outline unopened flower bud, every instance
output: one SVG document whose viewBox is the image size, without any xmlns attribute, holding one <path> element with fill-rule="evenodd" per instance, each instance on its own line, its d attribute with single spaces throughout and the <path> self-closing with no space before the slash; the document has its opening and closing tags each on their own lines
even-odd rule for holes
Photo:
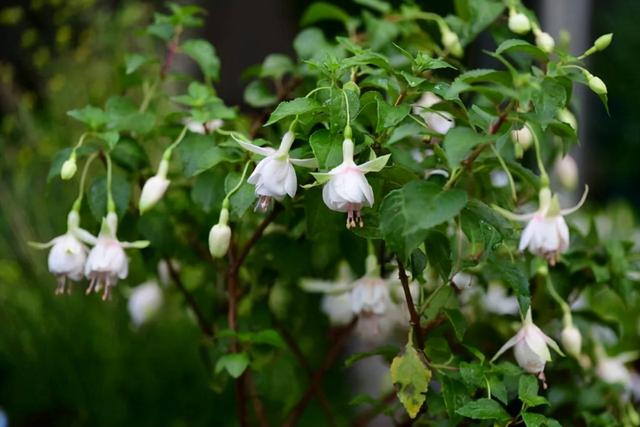
<svg viewBox="0 0 640 427">
<path fill-rule="evenodd" d="M 512 139 L 521 146 L 524 151 L 525 151 L 532 145 L 533 141 L 533 136 L 529 127 L 525 125 L 521 129 L 512 131 L 511 134 Z"/>
<path fill-rule="evenodd" d="M 555 41 L 551 35 L 547 33 L 542 31 L 537 31 L 535 39 L 537 47 L 541 49 L 544 53 L 551 53 L 555 47 Z"/>
<path fill-rule="evenodd" d="M 512 10 L 509 17 L 508 25 L 509 29 L 513 32 L 517 34 L 524 34 L 528 33 L 531 29 L 531 24 L 527 16 L 523 13 L 518 13 Z"/>
<path fill-rule="evenodd" d="M 147 180 L 144 185 L 141 194 L 139 202 L 139 209 L 141 214 L 143 214 L 157 204 L 164 195 L 170 183 L 170 182 L 166 177 L 168 166 L 168 160 L 163 159 L 160 164 L 159 169 L 157 174 Z"/>
<path fill-rule="evenodd" d="M 229 212 L 227 208 L 223 207 L 220 214 L 219 222 L 212 227 L 209 234 L 209 250 L 213 258 L 222 258 L 227 252 L 230 244 L 231 234 L 231 228 L 227 225 Z"/>
<path fill-rule="evenodd" d="M 72 178 L 75 174 L 77 170 L 77 166 L 75 153 L 72 153 L 69 159 L 66 160 L 62 165 L 60 175 L 63 180 L 68 180 Z"/>
<path fill-rule="evenodd" d="M 558 113 L 558 119 L 562 122 L 567 124 L 573 128 L 576 132 L 578 129 L 578 125 L 577 120 L 575 116 L 569 109 L 565 108 L 562 108 Z"/>
<path fill-rule="evenodd" d="M 459 57 L 463 56 L 463 50 L 458 35 L 454 32 L 446 28 L 442 33 L 442 43 L 445 48 L 446 49 L 451 52 L 454 56 Z"/>
<path fill-rule="evenodd" d="M 561 340 L 563 347 L 568 354 L 576 358 L 576 359 L 580 357 L 581 351 L 582 337 L 580 331 L 576 327 L 571 324 L 567 324 L 564 328 L 561 333 Z"/>
<path fill-rule="evenodd" d="M 598 52 L 606 49 L 611 43 L 612 42 L 613 34 L 609 33 L 598 37 L 594 43 L 594 46 Z"/>
<path fill-rule="evenodd" d="M 591 75 L 588 80 L 588 85 L 591 90 L 598 95 L 606 95 L 607 93 L 607 88 L 605 84 L 599 77 Z"/>
<path fill-rule="evenodd" d="M 559 180 L 561 185 L 565 188 L 569 190 L 574 190 L 578 183 L 578 168 L 576 162 L 572 156 L 568 155 L 557 161 L 554 168 Z"/>
</svg>

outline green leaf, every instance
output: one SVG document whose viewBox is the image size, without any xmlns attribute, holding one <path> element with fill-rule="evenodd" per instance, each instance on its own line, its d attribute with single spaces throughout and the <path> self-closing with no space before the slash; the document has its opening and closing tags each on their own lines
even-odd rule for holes
<svg viewBox="0 0 640 427">
<path fill-rule="evenodd" d="M 245 178 L 245 180 L 237 191 L 230 197 L 231 212 L 232 218 L 241 218 L 249 207 L 253 204 L 256 197 L 255 192 L 255 187 L 247 182 Z M 238 182 L 241 177 L 241 172 L 233 172 L 228 174 L 225 181 L 225 192 L 228 193 Z"/>
<path fill-rule="evenodd" d="M 486 398 L 482 398 L 475 401 L 469 402 L 462 407 L 456 410 L 457 413 L 468 418 L 483 420 L 496 420 L 504 422 L 511 418 L 502 406 L 497 402 L 491 399 Z"/>
<path fill-rule="evenodd" d="M 556 420 L 552 418 L 548 418 L 543 415 L 535 413 L 530 413 L 528 412 L 521 415 L 526 426 L 527 427 L 540 427 L 544 426 L 549 427 L 561 427 L 561 424 Z"/>
<path fill-rule="evenodd" d="M 294 40 L 294 48 L 299 57 L 303 59 L 319 58 L 324 56 L 334 48 L 326 39 L 323 32 L 317 28 L 307 28 L 299 33 Z"/>
<path fill-rule="evenodd" d="M 224 187 L 224 183 L 227 173 L 223 170 L 219 168 L 214 168 L 197 175 L 191 190 L 191 200 L 196 204 L 202 208 L 204 212 L 210 212 L 214 209 L 218 209 L 226 195 Z"/>
<path fill-rule="evenodd" d="M 300 21 L 300 26 L 306 26 L 324 20 L 336 20 L 344 23 L 345 24 L 349 21 L 350 17 L 344 10 L 337 6 L 326 2 L 314 2 L 305 11 Z"/>
<path fill-rule="evenodd" d="M 249 333 L 245 333 L 239 334 L 240 339 L 254 344 L 267 344 L 277 348 L 283 349 L 287 346 L 283 339 L 277 331 L 272 329 L 266 329 L 258 332 Z"/>
<path fill-rule="evenodd" d="M 533 103 L 539 123 L 543 130 L 556 118 L 559 110 L 565 107 L 567 99 L 567 94 L 564 86 L 555 79 L 553 78 L 545 78 L 540 85 L 540 90 L 535 92 L 532 99 Z"/>
<path fill-rule="evenodd" d="M 389 3 L 385 1 L 381 0 L 354 0 L 355 3 L 365 6 L 384 14 L 391 12 L 391 7 Z"/>
<path fill-rule="evenodd" d="M 182 162 L 185 176 L 189 177 L 194 176 L 217 165 L 222 162 L 232 162 L 237 160 L 236 156 L 232 155 L 228 149 L 220 147 L 215 144 L 213 136 L 188 133 L 176 150 Z"/>
<path fill-rule="evenodd" d="M 527 278 L 525 267 L 520 263 L 497 259 L 492 259 L 488 259 L 486 273 L 491 276 L 493 276 L 502 282 L 511 286 L 520 303 L 521 309 L 525 311 L 529 304 L 530 293 L 529 286 L 529 282 Z"/>
<path fill-rule="evenodd" d="M 130 138 L 122 138 L 111 152 L 111 156 L 114 162 L 131 172 L 137 171 L 149 165 L 149 160 L 146 151 L 142 148 L 138 142 Z"/>
<path fill-rule="evenodd" d="M 134 54 L 127 55 L 125 59 L 125 66 L 127 75 L 134 73 L 138 68 L 147 63 L 151 61 L 151 57 L 142 54 L 132 53 Z"/>
<path fill-rule="evenodd" d="M 90 210 L 97 221 L 101 221 L 101 219 L 107 215 L 107 180 L 105 175 L 94 180 L 88 190 L 88 202 Z M 119 217 L 122 217 L 127 209 L 131 196 L 131 185 L 127 179 L 120 174 L 114 173 L 112 177 L 112 194 L 116 207 L 116 211 Z"/>
<path fill-rule="evenodd" d="M 332 135 L 327 129 L 320 129 L 312 134 L 309 140 L 314 156 L 318 161 L 320 169 L 324 170 L 328 170 L 340 164 L 342 160 L 342 139 L 340 135 Z"/>
<path fill-rule="evenodd" d="M 543 396 L 538 396 L 538 392 L 539 388 L 537 378 L 534 376 L 525 374 L 520 377 L 518 387 L 518 396 L 521 401 L 526 404 L 530 407 L 533 407 L 544 404 L 548 404 L 548 401 Z"/>
<path fill-rule="evenodd" d="M 307 98 L 297 98 L 291 101 L 281 102 L 275 110 L 274 110 L 265 126 L 268 126 L 275 123 L 284 118 L 294 115 L 299 115 L 313 111 L 320 108 L 321 106 L 318 102 L 313 99 Z"/>
<path fill-rule="evenodd" d="M 533 55 L 539 58 L 543 58 L 547 56 L 544 52 L 537 47 L 521 39 L 508 39 L 501 43 L 498 47 L 495 52 L 496 54 L 500 54 L 511 51 L 516 52 L 525 52 Z"/>
<path fill-rule="evenodd" d="M 392 362 L 390 368 L 391 378 L 396 390 L 398 398 L 411 418 L 415 418 L 426 399 L 426 394 L 432 374 L 422 357 L 409 341 L 406 346 L 403 354 L 395 357 Z"/>
<path fill-rule="evenodd" d="M 212 79 L 216 81 L 219 79 L 220 61 L 212 44 L 203 39 L 189 39 L 181 45 L 181 51 L 196 61 L 205 77 Z"/>
<path fill-rule="evenodd" d="M 390 192 L 384 200 L 380 210 L 380 227 L 385 240 L 389 245 L 390 249 L 397 253 L 405 261 L 410 254 L 426 237 L 429 229 L 451 219 L 457 215 L 467 202 L 467 196 L 465 192 L 460 190 L 442 191 L 437 185 L 422 181 L 412 181 L 400 189 Z"/>
<path fill-rule="evenodd" d="M 69 148 L 65 148 L 59 151 L 54 155 L 47 177 L 47 182 L 51 182 L 51 180 L 57 177 L 60 177 L 61 169 L 64 162 L 70 157 L 73 148 Z"/>
<path fill-rule="evenodd" d="M 244 92 L 244 99 L 246 103 L 253 107 L 260 108 L 266 107 L 275 104 L 278 100 L 278 96 L 272 92 L 263 80 L 253 80 L 246 88 Z"/>
<path fill-rule="evenodd" d="M 492 141 L 497 138 L 495 135 L 487 135 L 479 134 L 470 128 L 460 126 L 452 128 L 446 135 L 443 142 L 444 149 L 448 160 L 449 166 L 453 168 L 458 167 L 461 163 L 475 146 Z"/>
<path fill-rule="evenodd" d="M 68 115 L 88 125 L 91 129 L 95 130 L 101 127 L 106 124 L 108 120 L 108 116 L 102 109 L 89 105 L 88 105 L 81 109 L 72 110 L 67 112 Z"/>
<path fill-rule="evenodd" d="M 243 352 L 239 353 L 234 353 L 226 354 L 220 357 L 217 362 L 215 368 L 215 373 L 220 373 L 223 369 L 227 371 L 233 378 L 238 378 L 241 376 L 248 366 L 250 361 L 248 355 Z"/>
<path fill-rule="evenodd" d="M 462 341 L 467 328 L 467 323 L 465 318 L 459 309 L 445 309 L 444 311 L 447 318 L 451 324 L 454 330 L 456 337 L 459 341 Z"/>
<path fill-rule="evenodd" d="M 396 126 L 399 123 L 409 114 L 411 107 L 409 104 L 402 104 L 398 106 L 392 106 L 381 98 L 378 98 L 378 131 Z"/>
<path fill-rule="evenodd" d="M 430 266 L 444 281 L 448 280 L 452 265 L 451 258 L 451 250 L 449 240 L 445 234 L 436 230 L 430 230 L 425 239 L 425 243 L 426 255 Z"/>
<path fill-rule="evenodd" d="M 463 380 L 466 385 L 471 386 L 476 388 L 484 386 L 485 383 L 484 378 L 484 372 L 481 364 L 476 362 L 470 363 L 464 362 L 460 362 L 460 373 Z"/>
<path fill-rule="evenodd" d="M 441 375 L 442 392 L 445 405 L 448 414 L 450 418 L 455 418 L 456 410 L 462 407 L 471 400 L 469 399 L 467 393 L 467 389 L 463 383 L 446 375 Z"/>
<path fill-rule="evenodd" d="M 120 138 L 120 135 L 118 131 L 112 130 L 111 131 L 107 131 L 96 134 L 97 137 L 101 139 L 107 143 L 110 149 L 113 149 L 117 144 Z"/>
<path fill-rule="evenodd" d="M 265 78 L 269 77 L 277 80 L 282 78 L 285 74 L 293 72 L 295 68 L 293 61 L 286 55 L 282 54 L 270 54 L 263 61 L 260 71 L 260 77 Z"/>
<path fill-rule="evenodd" d="M 118 131 L 129 131 L 139 133 L 146 133 L 153 129 L 155 122 L 155 117 L 152 113 L 146 112 L 144 113 L 138 112 L 138 108 L 131 98 L 120 96 L 112 96 L 107 102 L 105 106 L 105 110 L 108 117 L 109 128 Z"/>
<path fill-rule="evenodd" d="M 501 216 L 488 206 L 476 199 L 470 201 L 460 215 L 461 228 L 471 243 L 471 253 L 475 255 L 480 254 L 486 257 L 510 234 L 512 229 L 508 222 Z"/>
</svg>

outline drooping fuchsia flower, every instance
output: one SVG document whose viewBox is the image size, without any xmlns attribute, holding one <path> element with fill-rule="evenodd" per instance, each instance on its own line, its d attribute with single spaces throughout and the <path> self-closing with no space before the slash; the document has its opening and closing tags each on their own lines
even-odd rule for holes
<svg viewBox="0 0 640 427">
<path fill-rule="evenodd" d="M 431 92 L 425 92 L 417 102 L 413 106 L 413 113 L 422 117 L 430 129 L 441 134 L 446 134 L 451 128 L 455 126 L 455 121 L 453 117 L 450 113 L 443 111 L 428 111 L 431 107 L 443 101 L 441 98 Z"/>
<path fill-rule="evenodd" d="M 548 346 L 559 354 L 565 356 L 562 352 L 555 341 L 549 337 L 537 326 L 533 323 L 532 319 L 531 308 L 529 308 L 526 315 L 521 328 L 518 332 L 501 347 L 491 361 L 493 362 L 507 350 L 513 346 L 516 360 L 520 367 L 528 373 L 537 374 L 542 380 L 544 377 L 543 373 L 546 362 L 551 361 L 551 355 Z"/>
<path fill-rule="evenodd" d="M 133 288 L 128 300 L 127 307 L 133 323 L 137 328 L 151 319 L 161 308 L 164 299 L 162 290 L 158 284 L 154 281 L 147 281 Z"/>
<path fill-rule="evenodd" d="M 287 195 L 294 197 L 297 190 L 297 178 L 293 165 L 308 168 L 317 168 L 317 162 L 315 158 L 305 159 L 294 159 L 289 156 L 289 151 L 295 138 L 294 133 L 290 130 L 285 133 L 277 150 L 270 147 L 262 147 L 243 141 L 238 141 L 241 147 L 247 150 L 265 157 L 258 164 L 247 181 L 255 186 L 255 193 L 259 198 L 257 207 L 262 210 L 266 210 L 269 206 L 272 198 L 280 201 Z"/>
<path fill-rule="evenodd" d="M 78 281 L 82 279 L 88 252 L 89 251 L 85 243 L 91 244 L 95 244 L 96 238 L 87 231 L 80 227 L 80 218 L 77 210 L 73 210 L 68 214 L 67 223 L 67 232 L 57 237 L 46 243 L 37 243 L 29 242 L 33 246 L 42 249 L 51 247 L 48 258 L 48 268 L 50 272 L 56 276 L 57 281 L 56 294 L 63 294 L 65 291 L 70 292 L 70 284 L 67 284 L 67 280 Z"/>
<path fill-rule="evenodd" d="M 374 196 L 373 191 L 365 176 L 366 173 L 380 171 L 386 164 L 390 156 L 389 154 L 375 158 L 360 165 L 355 164 L 353 157 L 354 153 L 354 144 L 351 138 L 345 138 L 342 145 L 343 159 L 341 164 L 326 173 L 312 173 L 318 183 L 323 184 L 323 201 L 329 209 L 339 212 L 347 212 L 346 228 L 354 228 L 358 224 L 361 228 L 364 224 L 361 215 L 362 206 L 372 207 L 374 203 Z"/>
<path fill-rule="evenodd" d="M 553 195 L 548 187 L 543 187 L 539 193 L 539 207 L 537 211 L 527 214 L 516 214 L 495 206 L 495 209 L 508 219 L 519 221 L 529 221 L 521 235 L 519 246 L 520 251 L 527 249 L 532 253 L 546 259 L 551 266 L 555 265 L 559 255 L 568 249 L 570 239 L 568 227 L 563 217 L 573 213 L 582 206 L 586 199 L 588 192 L 587 186 L 580 201 L 573 207 L 566 209 L 560 209 L 559 202 L 557 196 Z"/>
<path fill-rule="evenodd" d="M 128 275 L 128 265 L 129 261 L 124 250 L 126 248 L 136 248 L 140 249 L 149 245 L 149 241 L 123 242 L 119 241 L 116 235 L 117 231 L 117 215 L 113 212 L 109 212 L 102 222 L 101 230 L 94 247 L 90 251 L 85 267 L 85 275 L 90 282 L 89 286 L 86 293 L 97 292 L 103 290 L 103 300 L 108 299 L 112 288 L 116 286 L 119 279 L 125 279 Z"/>
</svg>

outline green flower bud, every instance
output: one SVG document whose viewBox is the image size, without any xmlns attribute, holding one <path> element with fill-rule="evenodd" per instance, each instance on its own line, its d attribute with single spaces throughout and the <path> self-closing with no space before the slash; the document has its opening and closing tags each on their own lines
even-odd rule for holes
<svg viewBox="0 0 640 427">
<path fill-rule="evenodd" d="M 527 34 L 531 29 L 531 23 L 528 18 L 524 13 L 517 13 L 512 10 L 509 17 L 508 26 L 511 31 L 517 34 L 522 34 L 520 35 Z"/>
<path fill-rule="evenodd" d="M 595 47 L 597 51 L 602 51 L 606 49 L 611 43 L 612 42 L 613 34 L 609 33 L 598 37 L 594 43 L 594 47 Z"/>
<path fill-rule="evenodd" d="M 454 32 L 446 28 L 442 33 L 442 42 L 443 46 L 455 56 L 458 57 L 462 57 L 464 52 L 463 51 L 458 35 Z"/>
<path fill-rule="evenodd" d="M 68 180 L 72 178 L 75 174 L 77 170 L 77 165 L 74 153 L 72 156 L 62 164 L 60 175 L 63 180 Z"/>
<path fill-rule="evenodd" d="M 599 95 L 606 95 L 607 93 L 607 88 L 605 84 L 599 77 L 595 76 L 592 75 L 589 79 L 588 81 L 588 85 L 593 92 Z"/>
<path fill-rule="evenodd" d="M 209 234 L 209 250 L 213 258 L 222 258 L 227 252 L 229 248 L 231 236 L 231 228 L 227 225 L 229 213 L 228 208 L 223 206 L 220 215 L 219 222 L 212 227 Z"/>
<path fill-rule="evenodd" d="M 555 42 L 552 36 L 547 33 L 542 31 L 538 31 L 535 38 L 537 47 L 541 49 L 544 53 L 551 53 L 555 47 Z"/>
</svg>

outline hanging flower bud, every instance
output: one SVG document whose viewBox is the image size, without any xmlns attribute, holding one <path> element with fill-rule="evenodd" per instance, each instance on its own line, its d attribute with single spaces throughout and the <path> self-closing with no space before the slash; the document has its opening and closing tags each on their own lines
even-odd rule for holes
<svg viewBox="0 0 640 427">
<path fill-rule="evenodd" d="M 526 247 L 531 253 L 545 258 L 553 267 L 560 253 L 564 253 L 569 247 L 569 229 L 563 217 L 578 210 L 584 202 L 588 193 L 587 186 L 580 201 L 574 207 L 567 209 L 560 209 L 559 202 L 557 196 L 553 195 L 548 187 L 540 189 L 539 198 L 539 209 L 535 212 L 528 214 L 515 214 L 499 208 L 495 208 L 508 219 L 519 221 L 529 221 L 522 233 L 518 250 L 523 251 Z"/>
<path fill-rule="evenodd" d="M 101 230 L 95 245 L 90 252 L 85 267 L 85 275 L 90 282 L 89 286 L 86 293 L 97 292 L 103 289 L 103 300 L 109 299 L 112 288 L 116 286 L 119 279 L 125 279 L 128 275 L 128 259 L 124 250 L 126 248 L 143 248 L 149 245 L 149 241 L 125 242 L 119 241 L 116 235 L 117 231 L 117 215 L 113 212 L 109 212 L 102 222 Z"/>
<path fill-rule="evenodd" d="M 228 224 L 228 218 L 229 214 L 228 207 L 224 205 L 229 203 L 226 198 L 219 216 L 219 222 L 211 228 L 209 235 L 209 249 L 213 258 L 222 258 L 227 252 L 230 244 L 231 234 L 231 230 Z"/>
<path fill-rule="evenodd" d="M 571 155 L 567 155 L 555 162 L 554 170 L 558 178 L 561 185 L 568 190 L 573 190 L 577 187 L 578 181 L 578 170 L 577 163 Z"/>
<path fill-rule="evenodd" d="M 611 384 L 621 384 L 627 392 L 632 391 L 632 372 L 624 365 L 637 359 L 640 355 L 638 352 L 627 352 L 619 354 L 615 356 L 608 356 L 602 347 L 598 345 L 596 348 L 596 356 L 598 360 L 595 371 L 597 376 L 602 380 Z"/>
<path fill-rule="evenodd" d="M 521 129 L 513 130 L 511 133 L 511 137 L 513 141 L 519 144 L 523 151 L 525 151 L 532 145 L 533 141 L 533 136 L 531 131 L 529 127 L 525 124 Z"/>
<path fill-rule="evenodd" d="M 558 111 L 558 119 L 562 122 L 567 124 L 573 128 L 576 132 L 578 129 L 578 125 L 577 120 L 575 116 L 569 109 L 565 108 L 562 109 Z"/>
<path fill-rule="evenodd" d="M 546 53 L 551 53 L 555 47 L 555 42 L 552 36 L 546 32 L 539 30 L 535 30 L 535 36 L 536 46 Z"/>
<path fill-rule="evenodd" d="M 361 210 L 363 206 L 371 207 L 374 202 L 373 191 L 365 176 L 366 173 L 380 171 L 386 164 L 390 155 L 382 156 L 360 165 L 356 165 L 353 159 L 354 149 L 354 142 L 348 138 L 343 141 L 343 162 L 327 173 L 313 173 L 320 183 L 324 183 L 323 194 L 323 201 L 329 209 L 340 212 L 347 212 L 347 228 L 357 227 L 355 225 L 363 226 L 363 221 L 361 217 Z"/>
<path fill-rule="evenodd" d="M 572 356 L 577 359 L 579 359 L 581 352 L 582 336 L 579 330 L 571 323 L 566 323 L 561 333 L 561 341 L 566 353 Z"/>
<path fill-rule="evenodd" d="M 68 180 L 72 178 L 75 174 L 77 170 L 76 154 L 73 150 L 70 156 L 62 165 L 60 175 L 62 180 Z"/>
<path fill-rule="evenodd" d="M 421 116 L 429 128 L 434 131 L 444 135 L 455 125 L 455 121 L 450 113 L 443 111 L 427 111 L 433 106 L 443 101 L 441 98 L 431 92 L 425 92 L 417 102 L 413 106 L 413 110 L 414 114 Z"/>
<path fill-rule="evenodd" d="M 602 51 L 606 49 L 611 43 L 612 42 L 613 34 L 612 33 L 608 33 L 598 37 L 594 43 L 594 47 L 595 47 L 597 51 Z"/>
<path fill-rule="evenodd" d="M 446 50 L 447 50 L 456 57 L 462 57 L 464 53 L 459 38 L 457 34 L 445 26 L 442 30 L 441 39 L 442 43 Z"/>
<path fill-rule="evenodd" d="M 552 347 L 558 354 L 563 355 L 557 344 L 533 323 L 532 319 L 531 308 L 529 308 L 522 326 L 518 333 L 510 339 L 500 349 L 492 359 L 492 362 L 510 348 L 515 346 L 514 351 L 516 360 L 521 368 L 530 373 L 543 377 L 543 373 L 546 362 L 551 361 L 551 355 L 548 346 Z"/>
<path fill-rule="evenodd" d="M 289 156 L 289 151 L 295 138 L 293 131 L 289 131 L 284 134 L 278 150 L 268 147 L 261 147 L 245 142 L 238 142 L 244 149 L 265 156 L 258 164 L 247 181 L 255 186 L 255 192 L 259 199 L 257 207 L 262 210 L 266 210 L 270 205 L 272 198 L 280 201 L 287 195 L 294 197 L 297 190 L 297 178 L 293 165 L 309 168 L 317 168 L 317 161 L 314 159 L 294 159 Z"/>
<path fill-rule="evenodd" d="M 163 303 L 163 296 L 162 291 L 156 282 L 150 281 L 133 288 L 127 304 L 128 311 L 135 326 L 140 326 L 148 321 L 156 315 Z"/>
<path fill-rule="evenodd" d="M 192 119 L 188 118 L 182 121 L 187 128 L 190 132 L 204 135 L 210 133 L 224 125 L 224 122 L 220 119 L 213 119 L 203 123 Z"/>
<path fill-rule="evenodd" d="M 596 76 L 591 75 L 588 79 L 588 85 L 591 90 L 598 95 L 606 95 L 607 93 L 607 88 L 605 84 L 600 78 Z"/>
<path fill-rule="evenodd" d="M 522 35 L 528 33 L 531 29 L 531 23 L 528 17 L 523 13 L 519 13 L 512 9 L 511 8 L 508 22 L 508 26 L 511 31 L 517 34 L 521 34 Z"/>
<path fill-rule="evenodd" d="M 163 158 L 160 163 L 157 174 L 147 180 L 142 189 L 139 204 L 140 213 L 143 214 L 157 204 L 164 195 L 170 183 L 167 177 L 169 163 L 168 159 Z"/>
<path fill-rule="evenodd" d="M 79 227 L 80 218 L 77 210 L 72 210 L 68 215 L 66 233 L 53 239 L 50 242 L 42 244 L 29 242 L 33 246 L 42 249 L 51 247 L 48 258 L 48 268 L 50 272 L 56 276 L 57 280 L 56 294 L 62 294 L 66 291 L 71 292 L 70 285 L 67 284 L 67 280 L 78 281 L 82 280 L 87 255 L 89 251 L 87 247 L 83 242 L 94 244 L 96 240 L 89 232 Z"/>
</svg>

